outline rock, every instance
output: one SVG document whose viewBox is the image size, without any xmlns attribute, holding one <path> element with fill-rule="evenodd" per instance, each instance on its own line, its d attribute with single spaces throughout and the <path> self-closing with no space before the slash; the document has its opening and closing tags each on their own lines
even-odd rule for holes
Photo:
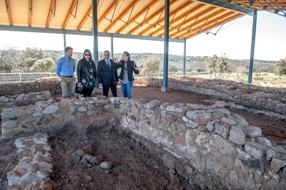
<svg viewBox="0 0 286 190">
<path fill-rule="evenodd" d="M 267 146 L 272 147 L 272 143 L 267 139 L 264 137 L 257 137 L 256 140 L 256 142 L 263 144 Z"/>
<path fill-rule="evenodd" d="M 223 125 L 219 124 L 221 123 L 215 122 L 215 132 L 222 136 L 222 137 L 227 138 L 229 134 L 229 126 L 225 124 Z"/>
<path fill-rule="evenodd" d="M 195 122 L 202 125 L 206 125 L 208 120 L 209 119 L 211 118 L 211 114 L 209 113 L 201 113 L 197 114 L 194 114 L 193 117 L 194 122 Z"/>
<path fill-rule="evenodd" d="M 3 112 L 2 110 L 1 116 L 2 122 L 10 120 L 10 118 L 17 118 L 19 116 L 25 115 L 26 113 L 25 109 L 21 108 L 4 108 Z"/>
<path fill-rule="evenodd" d="M 39 117 L 45 115 L 43 113 L 35 112 L 34 114 L 33 112 L 33 117 Z"/>
<path fill-rule="evenodd" d="M 271 148 L 277 152 L 281 153 L 286 154 L 286 150 L 282 147 L 280 146 L 278 146 Z"/>
<path fill-rule="evenodd" d="M 173 112 L 175 110 L 175 106 L 170 106 L 170 105 L 166 107 L 166 111 Z"/>
<path fill-rule="evenodd" d="M 189 128 L 193 128 L 193 129 L 197 128 L 199 124 L 195 122 L 193 122 L 193 121 L 189 119 L 186 124 L 186 127 Z"/>
<path fill-rule="evenodd" d="M 17 127 L 17 122 L 12 120 L 8 121 L 6 121 L 2 123 L 2 128 L 13 128 Z"/>
<path fill-rule="evenodd" d="M 233 126 L 231 125 L 236 125 L 237 124 L 235 120 L 232 119 L 227 117 L 223 117 L 222 119 L 221 117 L 222 122 L 228 123 L 226 124 Z"/>
<path fill-rule="evenodd" d="M 5 103 L 9 101 L 9 99 L 7 97 L 3 96 L 0 97 L 0 102 L 1 102 Z"/>
<path fill-rule="evenodd" d="M 266 149 L 264 145 L 254 142 L 247 142 L 247 144 L 245 144 L 245 151 L 249 154 L 253 156 L 255 158 L 259 159 L 263 157 L 265 149 Z"/>
<path fill-rule="evenodd" d="M 47 114 L 49 114 L 56 113 L 59 108 L 59 107 L 53 104 L 51 105 L 50 105 L 43 110 L 42 113 Z"/>
<path fill-rule="evenodd" d="M 89 183 L 90 182 L 92 181 L 92 177 L 90 176 L 86 176 L 85 178 L 85 182 Z"/>
<path fill-rule="evenodd" d="M 268 149 L 266 152 L 266 156 L 267 160 L 270 160 L 274 157 L 278 155 L 279 154 L 275 151 L 271 149 Z"/>
<path fill-rule="evenodd" d="M 21 177 L 20 182 L 19 180 L 19 185 L 23 185 L 33 182 L 40 181 L 41 179 L 40 177 L 33 173 L 29 172 L 27 173 Z"/>
<path fill-rule="evenodd" d="M 82 157 L 84 155 L 84 151 L 81 149 L 79 149 L 74 152 L 80 157 Z"/>
<path fill-rule="evenodd" d="M 232 126 L 229 134 L 229 139 L 230 141 L 239 145 L 243 145 L 245 140 L 245 135 L 240 127 L 234 126 Z"/>
<path fill-rule="evenodd" d="M 277 173 L 280 169 L 286 166 L 286 157 L 285 154 L 283 158 L 283 156 L 273 158 L 271 162 L 271 169 L 275 172 Z"/>
<path fill-rule="evenodd" d="M 208 130 L 209 131 L 213 131 L 214 129 L 214 125 L 215 121 L 209 121 L 206 126 Z"/>
<path fill-rule="evenodd" d="M 113 166 L 113 162 L 107 161 L 105 161 L 101 163 L 100 166 L 101 168 L 106 169 L 111 169 Z"/>
<path fill-rule="evenodd" d="M 259 127 L 253 126 L 247 126 L 249 127 L 244 127 L 243 130 L 246 136 L 254 137 L 258 137 L 262 136 L 262 131 Z"/>
<path fill-rule="evenodd" d="M 18 102 L 23 102 L 24 100 L 24 98 L 25 94 L 21 94 L 17 97 L 16 97 L 15 101 Z"/>
<path fill-rule="evenodd" d="M 103 156 L 101 155 L 97 155 L 99 156 L 93 157 L 89 160 L 91 164 L 96 165 L 100 163 L 103 159 Z"/>
<path fill-rule="evenodd" d="M 258 160 L 243 160 L 242 158 L 241 162 L 245 165 L 250 168 L 257 169 L 261 168 L 260 167 L 259 162 Z"/>
<path fill-rule="evenodd" d="M 147 109 L 154 110 L 155 108 L 160 106 L 161 104 L 161 102 L 157 100 L 153 100 L 147 103 Z M 167 111 L 169 111 L 168 109 Z"/>
<path fill-rule="evenodd" d="M 18 185 L 19 182 L 21 177 L 20 176 L 18 173 L 12 170 L 7 173 L 8 185 L 10 186 L 14 185 Z"/>
</svg>

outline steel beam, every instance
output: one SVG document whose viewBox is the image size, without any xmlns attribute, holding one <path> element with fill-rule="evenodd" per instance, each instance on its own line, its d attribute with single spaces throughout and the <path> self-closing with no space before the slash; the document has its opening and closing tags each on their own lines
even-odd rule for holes
<svg viewBox="0 0 286 190">
<path fill-rule="evenodd" d="M 248 84 L 252 84 L 252 76 L 253 72 L 254 58 L 255 41 L 256 37 L 256 32 L 257 16 L 257 10 L 255 10 L 254 13 L 253 20 L 252 33 L 251 50 L 250 60 L 249 71 L 248 80 Z"/>
<path fill-rule="evenodd" d="M 63 43 L 64 49 L 63 53 L 65 56 L 65 52 L 66 42 L 66 34 L 64 32 L 63 37 Z"/>
<path fill-rule="evenodd" d="M 111 57 L 114 58 L 114 49 L 113 42 L 114 44 L 113 38 L 113 34 L 110 38 L 111 42 L 111 50 L 110 48 L 111 53 Z"/>
<path fill-rule="evenodd" d="M 197 0 L 195 1 L 201 2 L 205 4 L 209 4 L 213 5 L 217 7 L 225 8 L 231 10 L 241 13 L 253 16 L 254 14 L 254 10 L 247 8 L 234 4 L 220 0 Z"/>
<path fill-rule="evenodd" d="M 170 5 L 170 0 L 165 0 L 165 15 L 164 32 L 164 56 L 163 69 L 164 67 L 163 74 L 163 86 L 161 87 L 161 91 L 165 91 L 164 92 L 168 91 L 168 63 L 169 45 L 169 27 L 170 23 L 169 23 Z"/>
<path fill-rule="evenodd" d="M 98 17 L 97 12 L 97 0 L 92 0 L 92 33 L 93 41 L 92 39 L 93 45 L 93 59 L 96 65 L 97 67 L 98 65 L 98 35 L 98 22 L 97 15 Z"/>
<path fill-rule="evenodd" d="M 186 67 L 186 40 L 184 40 L 184 48 L 183 61 L 183 75 L 185 75 Z"/>
<path fill-rule="evenodd" d="M 30 27 L 14 26 L 0 25 L 0 30 L 7 31 L 26 32 L 45 33 L 64 34 L 64 33 L 68 35 L 79 35 L 92 36 L 92 32 L 88 31 L 69 30 L 59 29 L 44 28 Z M 118 34 L 108 33 L 98 32 L 98 36 L 105 37 L 110 37 L 112 36 L 116 38 L 138 39 L 141 40 L 161 41 L 164 41 L 164 38 L 155 37 L 141 36 L 132 35 L 122 34 Z M 170 42 L 184 43 L 184 40 L 178 39 L 169 39 Z"/>
</svg>

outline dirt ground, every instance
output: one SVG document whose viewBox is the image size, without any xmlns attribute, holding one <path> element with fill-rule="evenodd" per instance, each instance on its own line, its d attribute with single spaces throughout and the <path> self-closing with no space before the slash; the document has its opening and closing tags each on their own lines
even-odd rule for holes
<svg viewBox="0 0 286 190">
<path fill-rule="evenodd" d="M 54 169 L 50 176 L 55 183 L 55 189 L 61 189 L 65 190 L 74 189 L 90 189 L 94 190 L 99 189 L 123 190 L 132 189 L 170 189 L 174 190 L 185 189 L 199 189 L 199 187 L 191 185 L 177 174 L 171 179 L 168 169 L 159 158 L 154 155 L 150 154 L 149 150 L 143 145 L 131 138 L 131 134 L 116 128 L 112 128 L 93 132 L 84 137 L 79 135 L 65 127 L 60 131 L 50 134 L 50 143 L 53 148 L 52 156 L 54 161 Z M 161 92 L 160 88 L 148 87 L 134 87 L 133 92 L 133 99 L 159 100 L 163 102 L 177 102 L 210 105 L 203 100 L 216 99 L 213 97 L 191 93 L 174 91 L 166 92 Z M 264 136 L 279 145 L 285 145 L 286 132 L 285 121 L 278 121 L 262 115 L 256 114 L 242 110 L 233 109 L 229 109 L 232 113 L 236 113 L 244 117 L 250 125 L 258 126 L 262 129 Z M 15 139 L 25 135 L 26 134 L 22 134 L 7 140 L 5 139 L 0 140 L 0 190 L 7 190 L 7 182 L 6 173 L 14 168 L 19 161 L 14 144 Z M 99 167 L 99 165 L 87 166 L 71 159 L 71 153 L 81 148 L 82 150 L 93 155 L 102 155 L 103 160 L 111 161 L 114 165 L 110 170 L 106 170 Z M 118 97 L 122 96 L 120 88 L 118 88 Z M 59 98 L 59 95 L 54 96 Z"/>
</svg>

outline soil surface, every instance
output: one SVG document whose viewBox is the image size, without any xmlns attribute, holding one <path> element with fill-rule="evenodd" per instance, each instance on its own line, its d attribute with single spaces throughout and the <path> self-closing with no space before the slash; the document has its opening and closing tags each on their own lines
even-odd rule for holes
<svg viewBox="0 0 286 190">
<path fill-rule="evenodd" d="M 54 169 L 50 176 L 55 183 L 55 189 L 62 189 L 66 190 L 71 189 L 114 189 L 118 190 L 123 189 L 191 189 L 200 189 L 196 186 L 192 186 L 179 175 L 177 174 L 171 179 L 168 168 L 163 164 L 162 160 L 151 154 L 146 146 L 135 141 L 128 132 L 115 128 L 104 129 L 97 131 L 93 131 L 86 136 L 81 136 L 65 127 L 60 131 L 50 134 L 50 144 L 53 149 L 52 153 Z M 133 92 L 133 99 L 159 100 L 165 102 L 189 103 L 210 105 L 203 100 L 216 100 L 216 98 L 205 95 L 177 91 L 161 92 L 161 88 L 147 87 L 134 87 Z M 244 117 L 250 125 L 253 125 L 261 128 L 264 136 L 279 145 L 285 145 L 286 133 L 285 121 L 279 121 L 266 116 L 236 109 L 229 109 L 232 113 L 236 113 Z M 14 168 L 19 161 L 14 143 L 17 138 L 24 136 L 33 134 L 22 134 L 9 139 L 0 139 L 0 190 L 7 190 L 7 180 L 6 173 Z M 72 153 L 80 148 L 86 153 L 94 155 L 102 155 L 103 160 L 112 162 L 114 166 L 108 170 L 100 168 L 99 165 L 86 166 L 79 161 L 75 161 L 71 156 Z M 120 87 L 118 89 L 118 97 L 122 96 Z M 60 95 L 54 96 L 59 97 Z"/>
</svg>

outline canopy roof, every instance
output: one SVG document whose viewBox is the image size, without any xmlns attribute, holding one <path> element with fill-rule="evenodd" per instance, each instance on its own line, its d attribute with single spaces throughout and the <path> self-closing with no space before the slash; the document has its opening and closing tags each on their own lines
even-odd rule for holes
<svg viewBox="0 0 286 190">
<path fill-rule="evenodd" d="M 248 14 L 252 15 L 254 9 L 272 11 L 278 14 L 284 15 L 286 4 L 286 0 L 267 1 L 227 0 L 229 1 L 211 0 L 202 0 L 198 1 L 184 0 L 170 0 L 170 30 L 169 34 L 171 39 L 188 39 L 197 35 L 203 32 L 209 32 L 214 28 Z M 66 30 L 92 31 L 92 0 L 5 0 L 0 2 L 0 25 L 9 26 L 18 26 L 36 28 L 65 29 Z M 165 0 L 98 0 L 98 32 L 120 34 L 127 34 L 139 36 L 164 37 L 164 20 Z"/>
</svg>

